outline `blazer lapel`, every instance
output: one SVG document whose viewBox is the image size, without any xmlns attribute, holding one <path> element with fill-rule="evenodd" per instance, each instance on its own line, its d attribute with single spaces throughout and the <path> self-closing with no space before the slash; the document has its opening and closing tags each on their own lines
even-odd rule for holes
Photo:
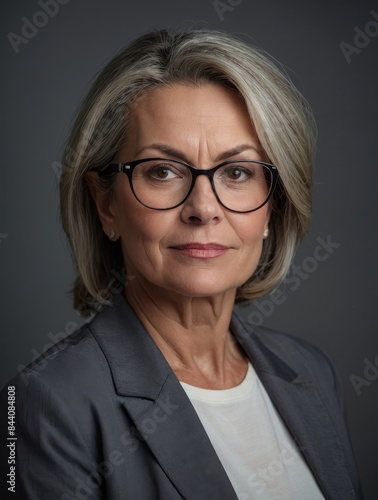
<svg viewBox="0 0 378 500">
<path fill-rule="evenodd" d="M 124 407 L 160 465 L 182 496 L 187 499 L 210 500 L 237 500 L 237 496 L 221 463 L 188 397 L 162 354 L 128 304 L 121 296 L 115 299 L 115 309 L 107 306 L 92 322 L 91 329 L 102 349 L 109 363 L 117 393 L 124 398 Z"/>
<path fill-rule="evenodd" d="M 150 449 L 165 472 L 182 496 L 188 499 L 211 500 L 236 500 L 237 497 L 233 488 L 193 407 L 175 376 L 170 373 L 158 397 L 144 412 L 140 415 L 140 404 L 135 400 L 132 405 L 125 402 L 126 407 L 140 433 L 144 436 Z"/>
<path fill-rule="evenodd" d="M 277 356 L 262 340 L 267 333 L 262 333 L 261 338 L 250 328 L 246 328 L 238 318 L 233 316 L 232 329 L 237 339 L 245 350 L 268 394 L 304 456 L 322 492 L 327 499 L 335 498 L 352 499 L 358 498 L 351 482 L 345 459 L 345 449 L 342 445 L 340 437 L 344 424 L 337 415 L 332 414 L 328 411 L 329 405 L 324 405 L 324 395 L 319 393 L 310 375 L 298 374 L 283 360 L 283 356 Z M 286 358 L 291 357 L 288 352 Z M 344 439 L 348 440 L 347 434 Z"/>
</svg>

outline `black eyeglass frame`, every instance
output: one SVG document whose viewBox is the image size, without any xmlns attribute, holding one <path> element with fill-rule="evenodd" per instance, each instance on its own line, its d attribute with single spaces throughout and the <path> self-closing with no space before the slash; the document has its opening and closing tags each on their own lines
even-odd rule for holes
<svg viewBox="0 0 378 500">
<path fill-rule="evenodd" d="M 193 189 L 196 179 L 201 175 L 205 175 L 209 180 L 214 194 L 218 202 L 225 208 L 230 211 L 238 213 L 248 213 L 256 211 L 263 207 L 270 199 L 276 186 L 278 178 L 278 171 L 275 165 L 265 162 L 254 160 L 238 160 L 226 161 L 209 169 L 200 169 L 182 161 L 164 158 L 146 158 L 123 163 L 112 162 L 104 167 L 95 167 L 90 170 L 96 171 L 100 177 L 106 178 L 118 173 L 123 173 L 127 175 L 131 189 L 136 199 L 145 207 L 154 210 L 170 210 L 176 208 L 184 203 L 190 195 Z M 181 202 L 171 207 L 165 208 L 157 208 L 148 206 L 140 200 L 134 190 L 132 179 L 132 173 L 136 166 L 147 161 L 156 161 L 175 162 L 189 168 L 192 176 L 190 187 L 187 194 Z M 220 200 L 213 180 L 215 172 L 220 168 L 226 165 L 239 164 L 242 163 L 255 163 L 265 166 L 270 171 L 272 178 L 268 195 L 265 201 L 256 208 L 244 211 L 235 210 L 228 207 Z"/>
</svg>

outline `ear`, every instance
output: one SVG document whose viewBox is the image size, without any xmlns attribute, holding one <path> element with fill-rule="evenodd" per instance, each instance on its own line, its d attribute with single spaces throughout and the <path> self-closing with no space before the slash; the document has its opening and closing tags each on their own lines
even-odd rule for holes
<svg viewBox="0 0 378 500">
<path fill-rule="evenodd" d="M 100 187 L 97 172 L 87 172 L 85 175 L 85 180 L 90 191 L 93 200 L 96 206 L 97 210 L 102 226 L 104 233 L 113 241 L 117 240 L 119 236 L 119 232 L 114 210 L 114 204 L 105 191 Z"/>
</svg>

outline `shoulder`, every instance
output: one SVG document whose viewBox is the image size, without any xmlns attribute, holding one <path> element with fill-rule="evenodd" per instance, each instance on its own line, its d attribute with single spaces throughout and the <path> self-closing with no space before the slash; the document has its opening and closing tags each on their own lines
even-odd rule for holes
<svg viewBox="0 0 378 500">
<path fill-rule="evenodd" d="M 96 416 L 113 405 L 116 397 L 111 371 L 101 348 L 91 330 L 93 323 L 88 323 L 54 345 L 16 375 L 3 389 L 0 396 L 2 402 L 6 402 L 8 386 L 14 386 L 16 406 L 16 425 L 19 434 L 18 449 L 30 453 L 26 440 L 33 443 L 42 434 L 49 440 L 60 442 L 65 441 L 62 436 L 66 436 L 71 445 L 84 450 L 93 447 L 93 438 L 95 434 Z M 35 442 L 35 450 L 39 449 Z M 24 436 L 25 440 L 20 439 Z"/>
<path fill-rule="evenodd" d="M 288 333 L 263 326 L 258 326 L 250 323 L 243 319 L 240 314 L 233 312 L 233 324 L 236 329 L 237 337 L 245 342 L 257 340 L 276 354 L 281 356 L 285 359 L 305 358 L 307 360 L 313 360 L 322 363 L 329 363 L 328 359 L 323 352 L 323 351 L 311 343 L 303 339 Z"/>
<path fill-rule="evenodd" d="M 17 473 L 17 492 L 14 498 L 55 498 L 58 492 L 65 493 L 69 487 L 75 488 L 72 473 L 76 470 L 75 477 L 85 480 L 102 460 L 101 448 L 98 444 L 99 426 L 97 415 L 102 414 L 114 404 L 114 388 L 108 364 L 91 330 L 91 324 L 85 324 L 80 329 L 58 342 L 20 372 L 5 386 L 0 395 L 0 421 L 6 421 L 8 387 L 12 386 L 14 393 L 14 424 L 17 437 L 16 467 Z M 0 454 L 0 471 L 4 466 L 6 458 L 4 449 Z M 0 430 L 0 439 L 5 440 L 7 429 L 4 424 Z M 46 475 L 47 467 L 51 472 L 51 482 Z M 93 498 L 99 498 L 94 492 Z"/>
<path fill-rule="evenodd" d="M 251 351 L 258 354 L 259 360 L 263 357 L 269 360 L 271 365 L 275 365 L 283 363 L 300 376 L 302 380 L 314 381 L 318 384 L 329 387 L 335 387 L 338 393 L 340 389 L 340 383 L 332 363 L 326 354 L 320 349 L 311 343 L 299 337 L 284 332 L 261 326 L 252 325 L 241 318 L 239 314 L 234 314 L 233 319 L 236 326 L 236 335 L 239 341 L 243 345 L 248 346 Z"/>
<path fill-rule="evenodd" d="M 255 327 L 255 332 L 259 339 L 267 346 L 284 359 L 292 363 L 317 365 L 324 368 L 325 367 L 331 365 L 330 360 L 322 350 L 313 344 L 301 338 L 285 332 L 265 327 Z"/>
<path fill-rule="evenodd" d="M 14 385 L 26 398 L 30 389 L 37 386 L 45 387 L 47 391 L 57 391 L 61 394 L 67 392 L 76 392 L 82 388 L 81 392 L 89 389 L 97 379 L 99 382 L 107 380 L 109 373 L 108 365 L 100 347 L 91 330 L 91 323 L 87 323 L 70 335 L 56 343 L 18 373 L 7 385 Z"/>
</svg>

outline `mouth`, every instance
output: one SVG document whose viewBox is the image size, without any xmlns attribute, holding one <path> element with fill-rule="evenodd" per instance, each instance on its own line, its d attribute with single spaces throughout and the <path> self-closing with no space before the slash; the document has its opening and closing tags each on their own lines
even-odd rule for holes
<svg viewBox="0 0 378 500">
<path fill-rule="evenodd" d="M 206 259 L 218 257 L 224 255 L 230 248 L 216 243 L 208 243 L 204 244 L 195 242 L 171 247 L 173 249 L 184 255 L 194 258 L 202 259 Z"/>
</svg>

